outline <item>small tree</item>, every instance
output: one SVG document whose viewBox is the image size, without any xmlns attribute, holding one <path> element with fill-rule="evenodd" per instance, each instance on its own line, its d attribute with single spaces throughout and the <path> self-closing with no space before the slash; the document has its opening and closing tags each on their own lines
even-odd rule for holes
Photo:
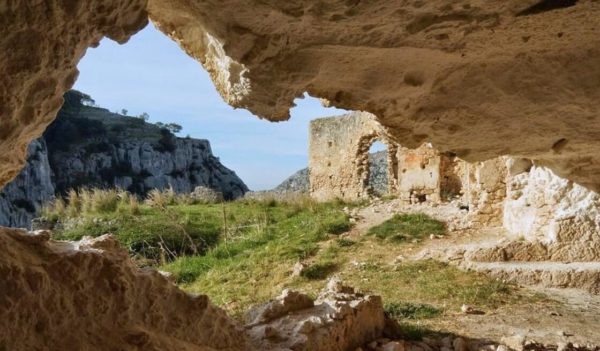
<svg viewBox="0 0 600 351">
<path fill-rule="evenodd" d="M 156 122 L 155 125 L 160 128 L 165 128 L 165 124 L 161 122 Z"/>
<path fill-rule="evenodd" d="M 127 116 L 128 112 L 128 110 L 126 109 L 122 109 L 121 112 L 122 115 Z"/>
<path fill-rule="evenodd" d="M 148 113 L 144 112 L 137 117 L 141 119 L 142 119 L 147 122 L 149 120 L 150 116 Z"/>
<path fill-rule="evenodd" d="M 179 133 L 182 129 L 182 126 L 178 124 L 174 123 L 169 123 L 164 126 L 172 133 L 175 134 Z"/>
</svg>

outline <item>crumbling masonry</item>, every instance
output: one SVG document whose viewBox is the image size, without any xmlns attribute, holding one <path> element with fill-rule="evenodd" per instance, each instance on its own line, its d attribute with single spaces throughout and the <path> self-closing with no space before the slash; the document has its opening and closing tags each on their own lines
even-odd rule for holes
<svg viewBox="0 0 600 351">
<path fill-rule="evenodd" d="M 377 140 L 387 145 L 388 170 L 388 192 L 410 203 L 430 201 L 437 202 L 443 197 L 449 199 L 460 195 L 466 164 L 451 155 L 440 154 L 427 143 L 416 149 L 408 149 L 391 140 L 372 114 L 364 112 L 357 112 L 342 116 L 317 119 L 311 122 L 310 129 L 309 163 L 310 175 L 310 192 L 313 197 L 320 200 L 339 198 L 346 200 L 355 200 L 367 197 L 372 193 L 369 181 L 369 148 Z"/>
<path fill-rule="evenodd" d="M 505 227 L 507 238 L 499 244 L 459 253 L 476 265 L 469 268 L 484 267 L 484 271 L 504 279 L 510 277 L 529 284 L 545 280 L 549 286 L 582 287 L 594 292 L 600 292 L 600 275 L 594 262 L 600 260 L 600 196 L 595 192 L 556 175 L 550 170 L 523 158 L 498 157 L 484 162 L 469 163 L 452 155 L 440 153 L 429 144 L 425 144 L 416 149 L 408 149 L 392 141 L 373 116 L 362 111 L 343 116 L 317 119 L 311 123 L 310 132 L 309 166 L 311 196 L 322 201 L 335 199 L 356 200 L 370 197 L 368 153 L 370 145 L 377 139 L 388 145 L 388 170 L 389 192 L 409 204 L 425 202 L 434 204 L 451 201 L 464 208 L 471 228 L 481 228 L 487 226 Z M 534 272 L 522 271 L 507 273 L 498 262 L 508 264 L 516 262 L 553 262 L 562 264 L 572 262 L 589 263 L 590 269 L 566 267 L 551 274 L 543 270 Z M 496 271 L 485 268 L 487 264 Z M 541 278 L 545 274 L 551 278 Z"/>
</svg>

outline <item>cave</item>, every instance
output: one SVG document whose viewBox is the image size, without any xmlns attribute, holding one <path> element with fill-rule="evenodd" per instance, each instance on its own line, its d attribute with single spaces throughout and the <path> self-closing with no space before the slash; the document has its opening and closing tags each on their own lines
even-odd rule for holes
<svg viewBox="0 0 600 351">
<path fill-rule="evenodd" d="M 0 185 L 6 185 L 25 165 L 28 145 L 42 134 L 63 104 L 63 94 L 73 86 L 78 74 L 76 66 L 87 50 L 106 37 L 123 44 L 151 21 L 207 70 L 222 99 L 233 107 L 247 109 L 260 118 L 275 122 L 286 121 L 295 99 L 307 93 L 322 100 L 324 104 L 371 115 L 380 137 L 413 150 L 429 142 L 439 153 L 450 154 L 472 164 L 461 179 L 471 186 L 459 190 L 452 175 L 444 179 L 449 198 L 462 191 L 469 200 L 469 209 L 483 208 L 486 220 L 497 222 L 529 240 L 501 247 L 504 256 L 517 261 L 539 253 L 545 260 L 597 263 L 600 244 L 595 210 L 600 183 L 600 128 L 597 102 L 600 97 L 600 47 L 597 32 L 600 3 L 593 1 L 492 0 L 484 3 L 469 1 L 316 1 L 167 0 L 9 1 L 0 4 L 0 119 Z M 193 296 L 183 292 L 158 271 L 137 269 L 128 260 L 127 253 L 110 236 L 70 243 L 52 241 L 48 233 L 2 228 L 0 238 L 0 318 L 0 350 L 78 349 L 173 350 L 259 350 L 271 328 L 248 331 L 203 296 Z M 365 194 L 363 164 L 356 163 L 332 177 L 325 169 L 311 168 L 311 192 L 317 198 L 356 198 Z M 357 337 L 379 337 L 384 326 L 383 317 L 358 330 L 342 329 Z M 341 160 L 319 142 L 313 159 L 334 165 Z M 598 289 L 597 273 L 575 270 L 571 280 L 588 280 L 589 290 Z M 349 337 L 342 346 L 308 345 L 311 350 L 340 350 L 360 344 Z M 381 307 L 381 301 L 364 295 L 358 300 L 363 311 Z M 389 174 L 402 178 L 402 161 L 389 163 Z M 358 121 L 350 117 L 339 122 L 339 133 Z M 302 298 L 286 292 L 279 300 L 306 303 Z M 482 259 L 498 255 L 498 249 L 478 252 Z M 352 295 L 342 287 L 333 286 L 339 294 Z M 356 325 L 355 317 L 336 311 Z M 391 181 L 390 190 L 402 186 Z M 333 184 L 315 189 L 315 184 Z M 506 173 L 513 177 L 504 184 Z M 419 202 L 424 194 L 414 194 Z"/>
</svg>

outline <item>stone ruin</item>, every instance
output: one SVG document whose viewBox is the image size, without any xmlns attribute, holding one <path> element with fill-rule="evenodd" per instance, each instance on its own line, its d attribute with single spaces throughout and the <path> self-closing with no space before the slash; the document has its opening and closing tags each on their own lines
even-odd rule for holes
<svg viewBox="0 0 600 351">
<path fill-rule="evenodd" d="M 478 263 L 474 265 L 464 264 L 469 268 L 477 268 L 504 279 L 515 278 L 519 281 L 534 284 L 545 281 L 546 285 L 562 287 L 581 287 L 596 293 L 600 292 L 600 266 L 595 262 L 600 260 L 600 194 L 556 175 L 549 169 L 522 158 L 500 157 L 483 162 L 469 163 L 453 155 L 441 153 L 428 144 L 410 150 L 393 141 L 373 115 L 363 112 L 355 112 L 344 116 L 322 118 L 312 121 L 310 127 L 309 166 L 311 196 L 321 201 L 339 198 L 350 201 L 370 198 L 368 152 L 370 145 L 376 140 L 382 140 L 388 147 L 388 177 L 390 194 L 395 195 L 406 204 L 427 203 L 434 205 L 452 201 L 466 210 L 470 228 L 502 226 L 507 234 L 505 240 L 497 245 L 461 251 L 459 256 Z M 551 272 L 537 266 L 535 272 L 522 271 L 513 267 L 511 273 L 491 263 L 530 262 L 583 263 L 588 269 L 576 265 Z"/>
<path fill-rule="evenodd" d="M 461 190 L 461 175 L 456 173 L 464 170 L 466 164 L 455 157 L 440 153 L 427 143 L 414 150 L 402 146 L 392 140 L 373 115 L 363 112 L 356 112 L 344 116 L 315 119 L 310 124 L 309 159 L 310 195 L 319 200 L 329 200 L 337 198 L 351 201 L 372 196 L 372 191 L 369 182 L 369 149 L 375 141 L 382 141 L 387 147 L 387 165 L 388 193 L 399 197 L 409 203 L 426 202 L 439 202 L 442 197 L 453 198 L 459 195 Z"/>
<path fill-rule="evenodd" d="M 600 186 L 600 128 L 598 106 L 600 95 L 600 47 L 597 32 L 600 2 L 589 0 L 558 1 L 544 0 L 377 1 L 339 0 L 325 1 L 235 0 L 73 0 L 7 1 L 0 2 L 0 165 L 0 186 L 12 180 L 24 165 L 28 143 L 42 134 L 61 106 L 63 93 L 73 86 L 77 76 L 77 64 L 88 48 L 97 46 L 105 36 L 122 44 L 151 21 L 204 66 L 225 102 L 272 121 L 286 120 L 296 98 L 308 93 L 336 107 L 373 113 L 384 128 L 389 139 L 413 149 L 429 141 L 445 155 L 453 154 L 474 164 L 467 179 L 475 179 L 466 193 L 471 211 L 480 211 L 486 221 L 498 220 L 515 235 L 524 235 L 525 241 L 476 253 L 482 260 L 497 256 L 518 260 L 531 258 L 587 260 L 599 258 L 598 190 Z M 231 319 L 212 306 L 206 297 L 184 294 L 156 272 L 141 271 L 131 266 L 110 240 L 87 243 L 56 243 L 43 235 L 1 228 L 0 287 L 0 349 L 13 350 L 51 349 L 244 350 L 246 337 Z M 343 196 L 353 197 L 363 192 L 362 184 L 348 183 Z M 493 158 L 511 154 L 512 161 Z M 362 165 L 350 167 L 357 173 Z"/>
</svg>

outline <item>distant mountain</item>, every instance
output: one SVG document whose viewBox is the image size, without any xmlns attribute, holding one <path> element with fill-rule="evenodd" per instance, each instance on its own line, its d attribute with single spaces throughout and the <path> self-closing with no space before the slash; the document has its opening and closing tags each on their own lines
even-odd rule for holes
<svg viewBox="0 0 600 351">
<path fill-rule="evenodd" d="M 204 186 L 223 193 L 225 199 L 234 199 L 242 196 L 249 190 L 243 181 L 231 170 L 225 167 L 213 154 L 208 140 L 176 137 L 173 133 L 163 126 L 148 123 L 142 118 L 121 115 L 96 106 L 89 96 L 76 90 L 65 93 L 65 102 L 56 119 L 48 128 L 42 137 L 31 144 L 27 164 L 19 176 L 0 193 L 0 225 L 22 227 L 29 227 L 31 219 L 37 215 L 43 202 L 49 201 L 56 195 L 66 194 L 70 189 L 86 187 L 108 188 L 117 187 L 142 196 L 152 189 L 163 189 L 171 187 L 178 193 L 191 193 L 196 186 Z"/>
<path fill-rule="evenodd" d="M 289 177 L 276 187 L 272 191 L 281 192 L 292 192 L 309 193 L 309 171 L 307 167 L 298 171 Z"/>
</svg>

